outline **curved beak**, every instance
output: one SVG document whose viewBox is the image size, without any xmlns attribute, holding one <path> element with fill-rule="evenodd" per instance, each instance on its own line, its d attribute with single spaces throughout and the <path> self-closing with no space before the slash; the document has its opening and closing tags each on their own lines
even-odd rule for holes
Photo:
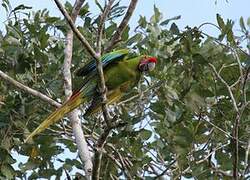
<svg viewBox="0 0 250 180">
<path fill-rule="evenodd" d="M 148 64 L 148 70 L 150 71 L 154 70 L 155 66 L 155 63 L 151 62 L 149 63 Z"/>
</svg>

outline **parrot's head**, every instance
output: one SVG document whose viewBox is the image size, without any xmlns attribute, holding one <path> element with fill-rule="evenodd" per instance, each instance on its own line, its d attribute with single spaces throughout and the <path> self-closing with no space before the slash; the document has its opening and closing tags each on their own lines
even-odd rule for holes
<svg viewBox="0 0 250 180">
<path fill-rule="evenodd" d="M 154 70 L 155 66 L 157 62 L 157 58 L 156 57 L 144 56 L 141 60 L 138 66 L 138 69 L 142 72 L 150 71 Z"/>
</svg>

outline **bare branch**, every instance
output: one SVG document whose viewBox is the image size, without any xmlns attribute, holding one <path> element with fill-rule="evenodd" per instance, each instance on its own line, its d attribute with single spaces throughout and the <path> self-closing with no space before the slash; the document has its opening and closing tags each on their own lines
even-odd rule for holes
<svg viewBox="0 0 250 180">
<path fill-rule="evenodd" d="M 228 137 L 232 139 L 235 139 L 234 135 L 233 137 L 229 132 L 227 132 L 221 128 L 217 126 L 213 123 L 209 121 L 209 120 L 203 117 L 201 117 L 201 120 L 206 121 L 204 122 L 209 124 L 216 129 L 220 131 Z M 240 143 L 245 145 L 246 143 L 244 141 L 240 141 L 238 138 L 238 140 Z"/>
<path fill-rule="evenodd" d="M 248 76 L 250 73 L 250 66 L 249 66 L 246 71 L 243 82 L 242 88 L 244 100 L 244 103 L 247 103 L 246 88 L 247 90 L 246 86 L 246 83 L 249 77 Z"/>
<path fill-rule="evenodd" d="M 92 178 L 94 180 L 98 180 L 100 175 L 100 171 L 102 155 L 104 153 L 102 153 L 104 145 L 111 130 L 111 128 L 107 127 L 101 135 L 98 140 L 95 148 L 95 153 L 94 158 Z"/>
<path fill-rule="evenodd" d="M 72 125 L 72 129 L 80 158 L 83 162 L 86 175 L 87 178 L 90 179 L 92 172 L 93 165 L 92 164 L 91 157 L 85 137 L 83 131 L 81 127 L 81 120 L 79 117 L 80 111 L 76 109 L 76 110 L 71 111 L 68 116 L 70 120 Z M 66 100 L 70 98 L 72 94 L 72 82 L 71 71 L 70 71 L 72 59 L 73 39 L 73 33 L 72 29 L 69 29 L 67 33 L 66 39 L 65 56 L 63 68 L 64 88 L 66 99 Z M 79 13 L 80 9 L 84 2 L 84 0 L 76 0 L 72 11 L 71 16 L 73 23 L 74 23 Z"/>
<path fill-rule="evenodd" d="M 82 129 L 81 126 L 81 121 L 79 117 L 80 112 L 77 108 L 76 110 L 73 110 L 69 115 L 69 119 L 71 120 L 72 128 L 79 155 L 81 159 L 84 164 L 85 174 L 86 172 L 86 178 L 90 179 L 92 173 L 93 165 L 92 163 L 90 151 L 89 151 L 87 142 Z"/>
<path fill-rule="evenodd" d="M 92 57 L 98 60 L 99 58 L 99 57 L 95 52 L 94 50 L 86 39 L 79 31 L 76 27 L 73 20 L 72 20 L 70 16 L 62 5 L 59 1 L 60 0 L 54 0 L 59 9 L 64 16 L 65 18 L 68 22 L 72 30 L 83 45 Z"/>
<path fill-rule="evenodd" d="M 108 15 L 110 11 L 111 7 L 115 0 L 109 0 L 107 5 L 106 6 L 102 15 L 101 16 L 98 30 L 97 37 L 97 51 L 100 55 L 101 54 L 102 46 L 102 36 L 105 23 L 106 18 Z"/>
<path fill-rule="evenodd" d="M 39 98 L 44 101 L 52 105 L 53 106 L 59 107 L 62 105 L 49 97 L 45 95 L 40 92 L 33 89 L 27 86 L 26 86 L 10 77 L 6 74 L 0 70 L 0 78 L 4 79 L 5 81 L 10 83 L 16 87 L 34 96 Z"/>
<path fill-rule="evenodd" d="M 248 165 L 248 160 L 250 152 L 250 140 L 249 138 L 248 143 L 245 154 L 244 170 L 244 173 L 242 175 L 244 176 L 247 172 L 248 168 L 250 168 L 249 163 Z"/>
<path fill-rule="evenodd" d="M 123 19 L 117 29 L 117 30 L 113 36 L 108 46 L 105 50 L 105 52 L 108 52 L 109 51 L 120 41 L 121 37 L 122 34 L 127 26 L 130 19 L 134 11 L 137 4 L 138 0 L 131 0 L 130 4 L 126 13 Z"/>
<path fill-rule="evenodd" d="M 125 160 L 122 156 L 116 149 L 113 145 L 114 144 L 109 144 L 109 146 L 117 155 L 120 161 L 121 167 L 119 168 L 123 169 L 123 170 L 126 175 L 128 179 L 133 179 L 130 173 L 129 172 L 129 171 L 125 162 Z"/>
<path fill-rule="evenodd" d="M 105 121 L 108 122 L 107 118 L 110 117 L 107 115 L 109 115 L 107 110 L 106 103 L 107 99 L 106 95 L 107 91 L 105 84 L 105 80 L 104 78 L 102 64 L 100 58 L 100 54 L 96 53 L 85 38 L 78 30 L 75 25 L 73 21 L 65 9 L 59 1 L 60 0 L 54 0 L 60 10 L 69 24 L 72 30 L 80 41 L 90 54 L 95 60 L 99 77 L 99 91 L 101 92 L 102 96 L 102 100 L 103 104 L 102 108 Z"/>
<path fill-rule="evenodd" d="M 233 171 L 233 178 L 237 180 L 239 178 L 238 171 L 239 171 L 238 168 L 239 150 L 239 143 L 238 136 L 239 126 L 240 122 L 241 114 L 239 110 L 237 105 L 236 100 L 234 97 L 233 93 L 230 87 L 224 79 L 220 76 L 216 70 L 216 69 L 210 62 L 209 65 L 212 69 L 216 76 L 226 87 L 229 93 L 231 100 L 233 104 L 233 106 L 236 112 L 236 116 L 232 132 L 233 136 L 233 138 L 232 140 L 234 144 L 234 154 Z M 242 76 L 241 78 L 243 78 Z"/>
<path fill-rule="evenodd" d="M 234 140 L 233 138 L 234 148 L 234 153 L 233 170 L 233 176 L 235 180 L 238 180 L 239 178 L 239 173 L 238 175 L 239 170 L 238 167 L 239 151 L 239 142 L 238 138 L 239 130 L 240 118 L 241 118 L 240 114 L 237 113 L 233 128 L 233 134 Z"/>
<path fill-rule="evenodd" d="M 173 160 L 172 162 L 167 165 L 166 169 L 162 171 L 159 175 L 155 176 L 154 179 L 157 179 L 165 175 L 166 172 L 170 169 L 172 165 L 176 163 L 176 160 Z"/>
<path fill-rule="evenodd" d="M 72 93 L 72 81 L 70 68 L 71 68 L 72 55 L 73 41 L 73 33 L 72 29 L 69 29 L 67 33 L 66 40 L 65 55 L 64 63 L 63 68 L 64 87 L 66 98 L 66 100 L 69 99 Z M 83 4 L 85 0 L 76 0 L 71 14 L 71 19 L 74 24 L 79 13 L 80 9 Z"/>
<path fill-rule="evenodd" d="M 212 69 L 217 78 L 225 85 L 228 91 L 233 104 L 233 106 L 237 113 L 239 113 L 239 110 L 235 99 L 231 89 L 229 85 L 227 83 L 219 74 L 216 70 L 215 66 L 213 64 L 209 63 L 209 65 Z"/>
<path fill-rule="evenodd" d="M 78 15 L 83 4 L 84 4 L 85 0 L 76 0 L 72 10 L 71 17 L 73 22 L 75 22 Z"/>
<path fill-rule="evenodd" d="M 116 123 L 110 126 L 107 126 L 104 130 L 104 131 L 99 137 L 95 146 L 95 151 L 93 167 L 92 179 L 94 180 L 98 180 L 100 175 L 101 160 L 102 158 L 103 148 L 106 143 L 106 141 L 109 135 L 112 130 L 113 129 L 121 125 L 119 124 L 121 123 Z M 117 119 L 116 115 L 112 120 L 112 122 L 115 122 Z"/>
<path fill-rule="evenodd" d="M 212 167 L 211 169 L 214 171 L 212 172 L 214 172 L 222 175 L 227 177 L 231 177 L 232 179 L 233 175 L 227 172 L 217 168 L 213 166 Z"/>
</svg>

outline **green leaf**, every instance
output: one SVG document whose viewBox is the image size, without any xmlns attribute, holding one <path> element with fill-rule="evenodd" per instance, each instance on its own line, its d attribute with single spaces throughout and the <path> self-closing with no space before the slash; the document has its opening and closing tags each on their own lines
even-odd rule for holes
<svg viewBox="0 0 250 180">
<path fill-rule="evenodd" d="M 219 14 L 216 14 L 217 22 L 219 26 L 222 30 L 223 32 L 225 29 L 225 24 L 222 18 Z"/>
<path fill-rule="evenodd" d="M 55 23 L 55 22 L 60 20 L 60 18 L 56 17 L 47 17 L 46 16 L 45 21 L 50 24 Z"/>
<path fill-rule="evenodd" d="M 1 167 L 1 171 L 4 176 L 8 179 L 12 179 L 15 175 L 15 171 L 12 166 L 11 166 L 7 164 L 2 164 Z"/>
<path fill-rule="evenodd" d="M 124 15 L 125 11 L 127 8 L 127 6 L 116 6 L 118 7 L 113 6 L 110 13 L 109 12 L 108 20 L 111 20 L 112 21 L 117 18 L 123 15 Z"/>
<path fill-rule="evenodd" d="M 88 12 L 89 14 L 89 5 L 87 2 L 81 9 L 79 12 L 79 14 L 83 19 L 84 15 L 85 17 Z"/>
<path fill-rule="evenodd" d="M 154 15 L 150 18 L 150 22 L 154 24 L 158 23 L 161 19 L 162 18 L 162 14 L 156 6 L 154 4 Z"/>
<path fill-rule="evenodd" d="M 98 1 L 99 0 L 95 0 L 95 3 L 101 12 L 104 12 L 104 10 L 101 5 Z"/>
<path fill-rule="evenodd" d="M 11 8 L 11 6 L 9 0 L 3 0 L 2 3 L 2 5 L 7 13 L 8 13 Z"/>
<path fill-rule="evenodd" d="M 10 36 L 5 39 L 5 40 L 9 45 L 20 46 L 21 45 L 20 40 L 12 36 Z"/>
<path fill-rule="evenodd" d="M 40 47 L 42 50 L 46 48 L 48 44 L 48 40 L 50 36 L 50 35 L 46 33 L 46 29 L 42 28 L 39 32 L 39 35 Z"/>
<path fill-rule="evenodd" d="M 137 43 L 141 41 L 143 37 L 142 36 L 141 34 L 137 34 L 128 39 L 127 44 L 129 46 L 133 44 L 133 43 Z"/>
<path fill-rule="evenodd" d="M 19 10 L 32 9 L 32 7 L 28 6 L 23 5 L 25 4 L 20 4 L 22 5 L 19 5 L 12 10 L 11 12 L 15 12 Z"/>
<path fill-rule="evenodd" d="M 117 28 L 117 24 L 116 23 L 112 23 L 105 31 L 107 38 L 110 38 L 116 29 Z"/>
<path fill-rule="evenodd" d="M 89 17 L 86 17 L 84 22 L 84 26 L 85 28 L 89 28 L 91 25 L 91 20 L 93 20 Z"/>
<path fill-rule="evenodd" d="M 168 25 L 169 22 L 175 20 L 177 20 L 181 18 L 181 15 L 177 16 L 176 16 L 169 19 L 167 19 L 160 23 L 160 25 L 164 26 Z"/>
<path fill-rule="evenodd" d="M 140 14 L 140 17 L 138 21 L 139 26 L 143 27 L 141 28 L 146 28 L 147 23 L 146 18 L 145 16 L 141 16 Z"/>
<path fill-rule="evenodd" d="M 240 19 L 239 24 L 240 22 L 240 26 L 243 32 L 246 32 L 246 27 L 245 26 L 243 17 L 241 15 Z"/>
<path fill-rule="evenodd" d="M 180 32 L 179 31 L 178 26 L 174 23 L 172 23 L 170 29 L 171 32 L 176 35 L 179 35 Z"/>
<path fill-rule="evenodd" d="M 208 64 L 208 61 L 200 54 L 195 54 L 191 57 L 193 57 L 194 62 L 202 65 L 207 64 Z"/>
<path fill-rule="evenodd" d="M 69 1 L 66 1 L 65 6 L 65 8 L 69 14 L 70 12 L 71 14 L 73 7 Z"/>
<path fill-rule="evenodd" d="M 122 41 L 127 41 L 129 37 L 129 32 L 130 28 L 128 25 L 123 32 L 121 36 Z"/>
<path fill-rule="evenodd" d="M 151 137 L 152 133 L 152 131 L 145 129 L 141 130 L 140 131 L 140 136 L 143 140 L 147 140 Z"/>
<path fill-rule="evenodd" d="M 247 24 L 250 28 L 250 16 L 247 20 Z"/>
<path fill-rule="evenodd" d="M 232 29 L 230 29 L 229 31 L 228 29 L 227 35 L 227 39 L 232 45 L 236 45 L 236 44 L 233 33 Z"/>
</svg>

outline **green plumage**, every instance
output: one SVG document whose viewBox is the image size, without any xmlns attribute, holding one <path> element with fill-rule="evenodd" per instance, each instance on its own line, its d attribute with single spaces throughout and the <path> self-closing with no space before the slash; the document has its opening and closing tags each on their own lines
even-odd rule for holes
<svg viewBox="0 0 250 180">
<path fill-rule="evenodd" d="M 101 59 L 103 64 L 105 83 L 108 90 L 107 96 L 108 104 L 112 103 L 119 100 L 122 96 L 136 85 L 140 79 L 141 73 L 138 69 L 138 65 L 144 56 L 130 57 L 128 50 L 125 49 L 106 54 Z M 97 111 L 101 108 L 101 99 L 97 89 L 98 76 L 96 70 L 95 62 L 93 61 L 88 63 L 76 73 L 78 76 L 82 76 L 86 77 L 82 81 L 82 86 L 73 94 L 71 98 L 55 111 L 46 119 L 27 137 L 26 141 L 27 141 L 37 134 L 44 130 L 51 125 L 55 123 L 59 120 L 65 115 L 77 107 L 81 104 L 87 101 L 91 101 L 91 105 L 86 112 L 87 115 Z"/>
</svg>

